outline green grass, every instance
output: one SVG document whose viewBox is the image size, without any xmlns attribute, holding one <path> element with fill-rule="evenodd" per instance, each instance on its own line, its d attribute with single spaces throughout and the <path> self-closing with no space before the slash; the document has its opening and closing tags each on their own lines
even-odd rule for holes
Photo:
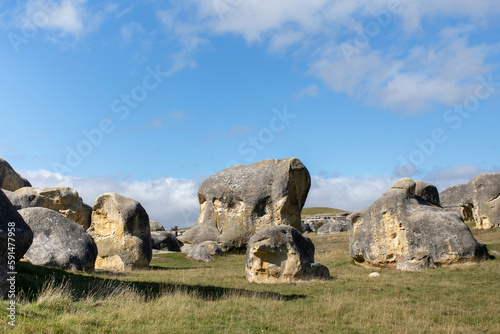
<svg viewBox="0 0 500 334">
<path fill-rule="evenodd" d="M 183 254 L 174 253 L 155 255 L 150 270 L 119 274 L 100 272 L 90 275 L 18 263 L 17 286 L 21 292 L 17 305 L 16 327 L 7 326 L 5 312 L 7 301 L 0 302 L 1 313 L 0 330 L 16 333 L 278 333 L 500 333 L 498 314 L 500 307 L 500 260 L 496 259 L 477 265 L 460 265 L 415 273 L 392 270 L 378 270 L 382 277 L 369 279 L 368 274 L 373 271 L 353 264 L 348 254 L 347 233 L 333 235 L 310 235 L 316 247 L 316 261 L 327 266 L 333 276 L 332 280 L 287 284 L 260 285 L 248 283 L 244 276 L 245 255 L 230 255 L 218 258 L 212 263 L 199 263 L 185 258 Z M 500 251 L 500 229 L 488 230 L 472 230 L 478 240 L 487 244 L 490 250 Z"/>
<path fill-rule="evenodd" d="M 322 207 L 311 207 L 307 208 L 303 208 L 301 214 L 302 218 L 305 218 L 310 216 L 319 215 L 329 215 L 331 216 L 336 215 L 340 213 L 345 212 L 345 210 L 335 209 L 336 208 Z"/>
</svg>

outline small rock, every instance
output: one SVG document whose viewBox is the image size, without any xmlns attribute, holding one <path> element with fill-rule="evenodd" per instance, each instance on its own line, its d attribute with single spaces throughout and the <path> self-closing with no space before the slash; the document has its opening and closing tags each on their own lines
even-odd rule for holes
<svg viewBox="0 0 500 334">
<path fill-rule="evenodd" d="M 373 272 L 369 274 L 368 277 L 379 277 L 381 276 L 380 273 L 376 272 Z"/>
</svg>

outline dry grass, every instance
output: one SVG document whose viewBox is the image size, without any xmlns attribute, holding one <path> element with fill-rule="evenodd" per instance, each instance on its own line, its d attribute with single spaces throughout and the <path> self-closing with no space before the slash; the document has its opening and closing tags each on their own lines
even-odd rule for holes
<svg viewBox="0 0 500 334">
<path fill-rule="evenodd" d="M 248 283 L 244 276 L 244 255 L 229 255 L 209 264 L 193 262 L 180 254 L 158 254 L 152 262 L 152 270 L 121 275 L 99 272 L 94 275 L 79 274 L 22 264 L 19 268 L 19 284 L 23 284 L 24 295 L 19 298 L 16 323 L 13 333 L 211 333 L 500 333 L 500 323 L 497 318 L 500 307 L 500 261 L 496 259 L 477 265 L 463 265 L 414 273 L 400 272 L 393 270 L 378 270 L 382 275 L 378 278 L 368 278 L 369 270 L 352 264 L 348 253 L 346 233 L 334 235 L 310 235 L 316 246 L 316 261 L 327 265 L 333 276 L 332 280 L 290 284 L 259 285 Z M 490 249 L 500 250 L 500 229 L 474 232 L 478 240 L 489 245 Z M 0 328 L 8 329 L 4 316 L 0 323 Z M 0 306 L 5 310 L 6 302 L 2 302 Z"/>
</svg>

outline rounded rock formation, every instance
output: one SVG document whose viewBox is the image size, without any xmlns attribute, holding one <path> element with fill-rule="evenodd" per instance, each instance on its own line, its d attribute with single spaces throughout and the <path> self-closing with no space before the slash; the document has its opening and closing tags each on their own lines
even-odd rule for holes
<svg viewBox="0 0 500 334">
<path fill-rule="evenodd" d="M 25 187 L 31 187 L 30 182 L 17 173 L 6 160 L 0 158 L 0 188 L 5 190 L 14 191 L 20 188 Z"/>
<path fill-rule="evenodd" d="M 76 190 L 68 187 L 44 187 L 40 188 L 34 187 L 24 187 L 8 194 L 9 199 L 17 210 L 33 207 L 41 207 L 53 210 L 61 214 L 81 226 L 86 230 L 90 227 L 91 216 L 92 212 L 92 207 L 84 203 Z"/>
<path fill-rule="evenodd" d="M 119 271 L 148 268 L 152 255 L 151 239 L 148 214 L 139 202 L 115 193 L 106 193 L 97 198 L 93 208 L 91 225 L 87 232 L 93 237 L 98 249 L 98 254 L 95 267 L 101 269 Z"/>
<path fill-rule="evenodd" d="M 79 225 L 57 212 L 46 208 L 35 207 L 18 210 L 20 214 L 33 231 L 33 243 L 25 255 L 26 259 L 33 264 L 71 270 L 77 270 L 91 272 L 94 270 L 95 261 L 97 256 L 97 248 L 95 243 L 91 236 Z"/>
<path fill-rule="evenodd" d="M 318 279 L 326 280 L 330 278 L 329 269 L 325 266 L 314 262 L 314 254 L 315 250 L 314 245 L 308 237 L 302 235 L 299 231 L 292 227 L 282 225 L 280 226 L 271 226 L 261 230 L 251 237 L 247 248 L 245 273 L 248 281 L 256 283 L 280 283 Z"/>
<path fill-rule="evenodd" d="M 448 212 L 441 208 L 428 203 L 414 195 L 415 183 L 408 178 L 395 183 L 391 189 L 386 192 L 367 209 L 351 214 L 352 223 L 349 241 L 350 254 L 356 263 L 367 266 L 394 268 L 407 271 L 417 271 L 432 267 L 468 262 L 478 262 L 486 260 L 488 256 L 486 246 L 477 242 L 460 216 L 453 212 Z"/>
<path fill-rule="evenodd" d="M 213 175 L 203 182 L 199 189 L 198 194 L 200 206 L 200 214 L 196 225 L 184 234 L 179 240 L 186 242 L 199 243 L 206 241 L 214 241 L 220 243 L 224 251 L 235 248 L 243 248 L 254 233 L 265 227 L 284 224 L 301 230 L 301 211 L 306 199 L 311 183 L 311 178 L 305 166 L 296 157 L 282 160 L 266 160 L 244 166 L 233 166 Z"/>
</svg>

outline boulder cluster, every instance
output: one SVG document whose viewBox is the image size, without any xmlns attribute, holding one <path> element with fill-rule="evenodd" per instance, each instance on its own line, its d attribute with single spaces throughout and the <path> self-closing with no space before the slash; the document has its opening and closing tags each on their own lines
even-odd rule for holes
<svg viewBox="0 0 500 334">
<path fill-rule="evenodd" d="M 305 234 L 316 230 L 318 234 L 349 233 L 349 252 L 355 263 L 368 267 L 391 268 L 407 271 L 415 271 L 458 263 L 477 263 L 489 258 L 486 246 L 476 241 L 464 221 L 476 221 L 478 229 L 500 226 L 500 174 L 480 174 L 467 184 L 450 187 L 440 194 L 434 185 L 406 178 L 398 181 L 368 208 L 357 212 L 346 212 L 333 216 L 315 216 L 301 220 L 301 213 L 311 185 L 311 178 L 305 166 L 297 158 L 266 160 L 245 166 L 233 166 L 213 175 L 203 182 L 198 191 L 200 214 L 195 226 L 177 238 L 177 231 L 168 231 L 158 222 L 151 220 L 143 206 L 137 201 L 115 193 L 107 193 L 98 197 L 92 207 L 84 203 L 76 190 L 66 187 L 40 188 L 33 187 L 4 160 L 0 158 L 0 294 L 5 296 L 7 289 L 5 277 L 18 260 L 23 259 L 34 264 L 70 270 L 92 271 L 96 269 L 115 271 L 124 271 L 148 268 L 154 251 L 181 251 L 194 260 L 210 262 L 228 252 L 246 250 L 245 274 L 248 281 L 258 283 L 276 283 L 330 279 L 328 267 L 314 262 L 315 246 Z"/>
</svg>

